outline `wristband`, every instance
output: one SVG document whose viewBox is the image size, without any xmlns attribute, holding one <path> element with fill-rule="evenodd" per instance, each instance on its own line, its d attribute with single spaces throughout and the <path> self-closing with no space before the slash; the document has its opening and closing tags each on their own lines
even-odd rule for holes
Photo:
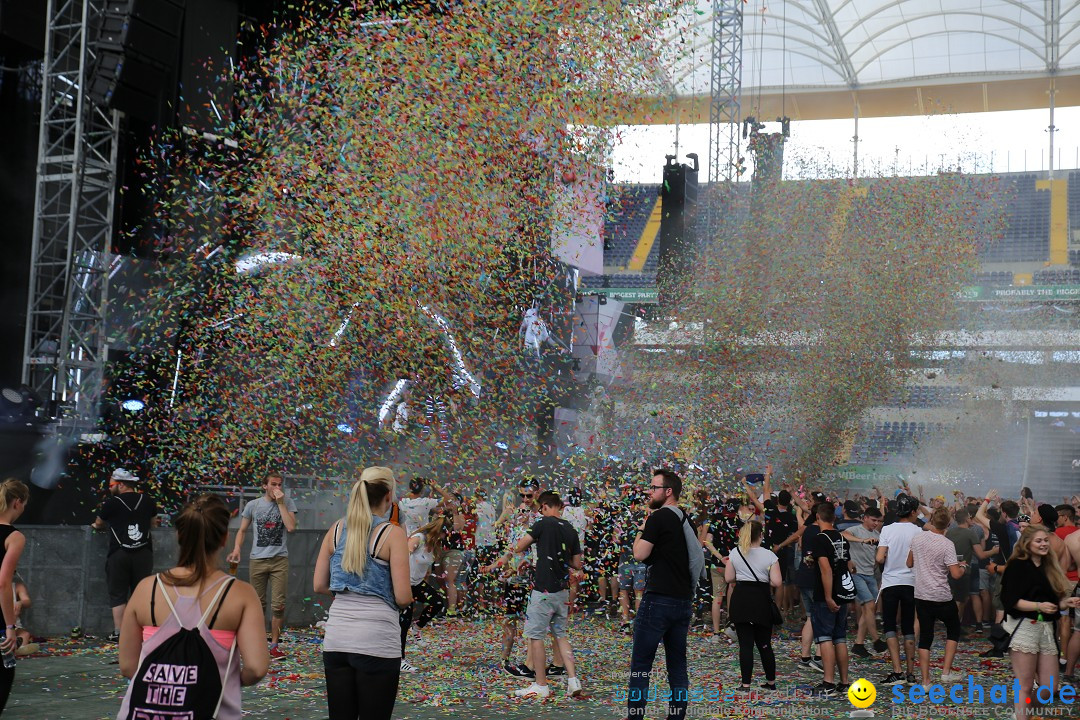
<svg viewBox="0 0 1080 720">
<path fill-rule="evenodd" d="M 9 629 L 17 629 L 17 626 L 15 625 L 7 625 L 6 628 Z"/>
</svg>

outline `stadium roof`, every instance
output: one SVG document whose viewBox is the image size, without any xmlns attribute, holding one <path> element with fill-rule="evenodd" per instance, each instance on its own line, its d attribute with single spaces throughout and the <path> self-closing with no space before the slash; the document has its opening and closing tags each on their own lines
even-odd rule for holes
<svg viewBox="0 0 1080 720">
<path fill-rule="evenodd" d="M 783 113 L 795 119 L 851 118 L 857 104 L 860 117 L 1046 108 L 1053 79 L 1057 106 L 1080 105 L 1080 0 L 747 0 L 744 5 L 742 96 L 743 114 L 770 119 Z M 689 8 L 672 26 L 663 62 L 669 90 L 678 100 L 670 112 L 637 119 L 642 122 L 708 122 L 712 0 L 696 0 L 696 7 Z"/>
</svg>

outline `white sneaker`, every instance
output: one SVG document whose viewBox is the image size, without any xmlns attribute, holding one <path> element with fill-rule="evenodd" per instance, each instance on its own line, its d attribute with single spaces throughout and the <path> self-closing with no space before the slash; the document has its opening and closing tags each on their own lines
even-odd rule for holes
<svg viewBox="0 0 1080 720">
<path fill-rule="evenodd" d="M 513 693 L 518 697 L 532 697 L 547 698 L 550 694 L 550 688 L 546 685 L 540 685 L 534 682 L 528 687 L 516 690 Z"/>
<path fill-rule="evenodd" d="M 407 644 L 410 645 L 419 647 L 426 646 L 426 642 L 423 638 L 419 630 L 415 627 L 410 631 Z"/>
<path fill-rule="evenodd" d="M 963 681 L 964 677 L 962 674 L 955 672 L 947 674 L 943 673 L 941 676 L 941 682 L 944 684 L 949 684 L 961 682 Z"/>
<path fill-rule="evenodd" d="M 582 687 L 580 682 L 575 676 L 567 679 L 567 694 L 573 697 L 579 697 L 582 693 Z"/>
<path fill-rule="evenodd" d="M 723 629 L 723 634 L 733 641 L 737 640 L 737 634 L 734 628 L 730 626 Z"/>
<path fill-rule="evenodd" d="M 400 671 L 406 673 L 418 673 L 418 668 L 403 658 L 400 663 Z"/>
</svg>

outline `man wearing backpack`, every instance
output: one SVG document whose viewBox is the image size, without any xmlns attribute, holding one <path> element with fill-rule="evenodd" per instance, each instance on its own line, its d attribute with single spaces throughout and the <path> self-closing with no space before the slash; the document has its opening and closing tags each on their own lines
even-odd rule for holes
<svg viewBox="0 0 1080 720">
<path fill-rule="evenodd" d="M 649 567 L 645 591 L 635 620 L 628 699 L 628 718 L 644 718 L 650 675 L 657 648 L 663 641 L 670 689 L 669 717 L 684 717 L 688 701 L 687 638 L 691 619 L 693 598 L 704 560 L 696 533 L 686 514 L 678 505 L 683 483 L 674 471 L 664 468 L 654 471 L 649 488 L 649 507 L 652 511 L 639 530 L 633 546 L 633 557 Z"/>
<path fill-rule="evenodd" d="M 854 566 L 850 558 L 850 544 L 834 526 L 835 512 L 829 504 L 821 503 L 816 508 L 819 533 L 814 537 L 812 554 L 815 564 L 815 588 L 810 613 L 813 635 L 819 646 L 824 670 L 824 681 L 814 688 L 814 695 L 826 698 L 833 698 L 847 693 L 849 681 L 848 677 L 847 626 L 848 604 L 855 600 L 857 594 L 852 576 Z M 841 686 L 834 685 L 836 667 L 839 668 Z"/>
<path fill-rule="evenodd" d="M 153 567 L 153 550 L 150 530 L 159 524 L 156 505 L 153 500 L 139 491 L 140 478 L 122 468 L 117 468 L 111 475 L 108 488 L 110 495 L 103 503 L 91 527 L 96 530 L 110 529 L 109 547 L 106 564 L 106 579 L 115 630 L 108 637 L 109 642 L 117 642 L 128 599 L 141 580 L 151 574 Z"/>
</svg>

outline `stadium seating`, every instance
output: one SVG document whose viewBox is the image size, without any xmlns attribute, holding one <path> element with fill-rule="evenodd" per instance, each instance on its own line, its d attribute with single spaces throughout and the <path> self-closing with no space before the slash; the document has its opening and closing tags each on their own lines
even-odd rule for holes
<svg viewBox="0 0 1080 720">
<path fill-rule="evenodd" d="M 604 232 L 604 266 L 627 267 L 649 219 L 659 195 L 660 185 L 619 185 L 610 187 Z M 655 250 L 650 253 L 650 257 L 655 254 Z"/>
<path fill-rule="evenodd" d="M 968 393 L 967 389 L 959 386 L 907 386 L 899 393 L 888 400 L 884 405 L 890 407 L 926 408 L 950 406 L 961 404 L 964 398 Z"/>
</svg>

